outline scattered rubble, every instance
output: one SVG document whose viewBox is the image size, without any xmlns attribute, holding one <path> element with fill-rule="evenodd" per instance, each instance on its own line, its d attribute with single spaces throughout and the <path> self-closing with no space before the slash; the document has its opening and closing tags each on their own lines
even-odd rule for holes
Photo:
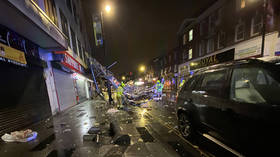
<svg viewBox="0 0 280 157">
<path fill-rule="evenodd" d="M 3 141 L 8 142 L 26 142 L 36 139 L 37 135 L 37 132 L 33 131 L 29 129 L 26 130 L 18 131 L 11 132 L 10 134 L 5 134 L 1 137 Z"/>
</svg>

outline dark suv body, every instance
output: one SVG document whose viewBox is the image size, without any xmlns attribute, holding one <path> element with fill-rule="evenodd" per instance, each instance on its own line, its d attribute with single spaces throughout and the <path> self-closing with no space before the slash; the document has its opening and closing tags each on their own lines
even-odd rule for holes
<svg viewBox="0 0 280 157">
<path fill-rule="evenodd" d="M 212 138 L 241 153 L 254 156 L 258 153 L 270 153 L 278 149 L 278 144 L 280 133 L 280 69 L 277 60 L 270 63 L 258 60 L 241 60 L 228 63 L 216 65 L 201 69 L 188 78 L 185 84 L 179 92 L 177 100 L 177 113 L 179 124 L 179 128 L 183 136 L 187 138 L 192 138 L 199 133 Z"/>
</svg>

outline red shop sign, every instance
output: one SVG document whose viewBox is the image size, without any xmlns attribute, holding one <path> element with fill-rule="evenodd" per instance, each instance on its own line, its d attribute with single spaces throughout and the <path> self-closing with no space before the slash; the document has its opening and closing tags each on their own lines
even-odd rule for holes
<svg viewBox="0 0 280 157">
<path fill-rule="evenodd" d="M 67 67 L 77 72 L 82 73 L 82 67 L 80 63 L 74 58 L 66 52 L 64 51 L 61 51 L 57 52 L 54 53 L 58 54 L 64 54 L 64 57 L 62 62 L 60 63 Z"/>
</svg>

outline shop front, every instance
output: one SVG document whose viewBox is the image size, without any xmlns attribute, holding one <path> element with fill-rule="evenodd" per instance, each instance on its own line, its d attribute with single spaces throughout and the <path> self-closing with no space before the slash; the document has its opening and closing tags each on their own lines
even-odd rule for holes
<svg viewBox="0 0 280 157">
<path fill-rule="evenodd" d="M 0 108 L 0 135 L 4 134 L 4 133 L 16 130 L 37 122 L 51 116 L 51 110 L 49 104 L 49 99 L 44 77 L 44 68 L 46 67 L 46 63 L 39 58 L 38 46 L 14 32 L 5 27 L 0 26 L 0 69 L 1 73 L 0 84 L 0 95 L 1 99 Z"/>
<path fill-rule="evenodd" d="M 55 59 L 56 58 L 61 58 L 61 60 L 57 61 L 52 61 L 51 66 L 52 66 L 52 70 L 55 89 L 57 99 L 58 109 L 60 112 L 69 108 L 90 98 L 91 89 L 89 88 L 91 87 L 90 82 L 93 82 L 92 81 L 82 75 L 84 72 L 82 65 L 74 58 L 66 52 L 64 51 L 60 51 L 62 52 L 56 52 L 53 54 Z M 50 105 L 55 107 L 57 105 Z M 50 93 L 49 93 L 49 95 L 54 95 Z"/>
</svg>

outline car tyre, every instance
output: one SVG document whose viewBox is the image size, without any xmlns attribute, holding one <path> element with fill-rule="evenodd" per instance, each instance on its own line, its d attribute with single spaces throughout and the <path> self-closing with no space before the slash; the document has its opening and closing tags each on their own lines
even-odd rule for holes
<svg viewBox="0 0 280 157">
<path fill-rule="evenodd" d="M 181 114 L 180 114 L 178 118 L 179 118 L 178 121 L 178 127 L 181 134 L 185 139 L 189 140 L 193 140 L 195 136 L 195 130 L 192 122 L 189 116 L 183 113 Z"/>
</svg>

